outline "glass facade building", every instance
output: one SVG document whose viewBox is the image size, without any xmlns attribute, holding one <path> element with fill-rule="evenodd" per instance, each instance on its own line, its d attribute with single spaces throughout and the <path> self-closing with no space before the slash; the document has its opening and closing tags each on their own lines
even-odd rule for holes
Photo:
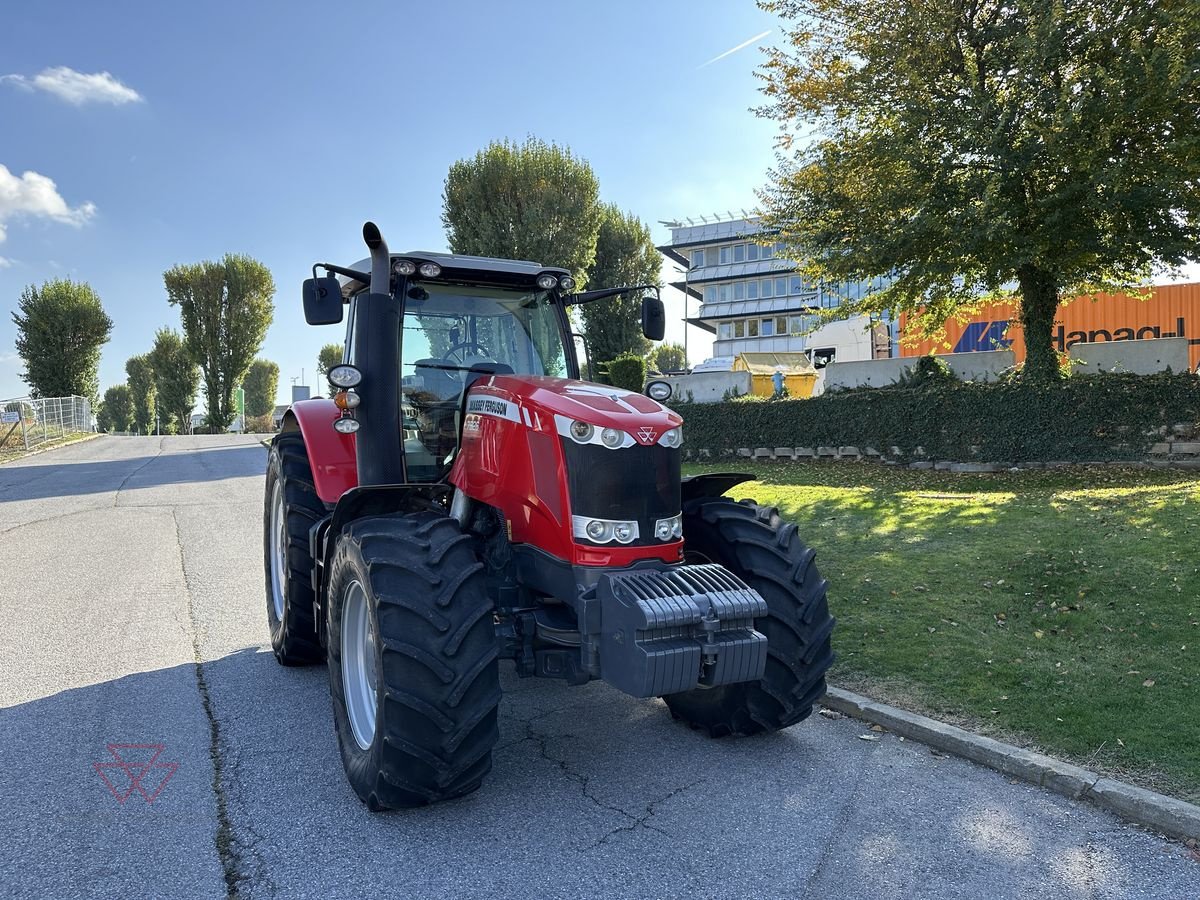
<svg viewBox="0 0 1200 900">
<path fill-rule="evenodd" d="M 717 357 L 734 357 L 744 352 L 787 352 L 808 350 L 806 334 L 817 326 L 817 311 L 838 306 L 843 298 L 856 298 L 877 285 L 862 282 L 831 287 L 810 282 L 784 254 L 783 245 L 762 229 L 757 216 L 694 224 L 666 223 L 671 231 L 671 240 L 657 249 L 684 269 L 685 277 L 671 284 L 701 302 L 698 314 L 687 321 L 715 335 L 712 354 Z"/>
</svg>

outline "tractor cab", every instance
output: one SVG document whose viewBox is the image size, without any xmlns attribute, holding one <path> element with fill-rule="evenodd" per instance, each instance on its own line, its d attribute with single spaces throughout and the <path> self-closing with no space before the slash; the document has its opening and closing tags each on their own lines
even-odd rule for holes
<svg viewBox="0 0 1200 900">
<path fill-rule="evenodd" d="M 446 479 L 460 443 L 467 392 L 480 379 L 497 375 L 540 376 L 578 380 L 579 369 L 567 306 L 621 293 L 649 291 L 643 299 L 643 325 L 649 336 L 660 339 L 665 320 L 657 286 L 648 285 L 574 293 L 575 279 L 564 269 L 531 262 L 419 251 L 389 255 L 388 295 L 398 316 L 399 429 L 406 482 L 434 483 Z M 382 367 L 378 349 L 369 356 L 363 344 L 379 342 L 370 338 L 360 341 L 359 331 L 372 331 L 370 258 L 347 268 L 317 264 L 335 275 L 306 283 L 306 314 L 311 325 L 340 321 L 344 309 L 347 321 L 343 363 L 366 373 L 367 364 L 378 372 Z"/>
</svg>

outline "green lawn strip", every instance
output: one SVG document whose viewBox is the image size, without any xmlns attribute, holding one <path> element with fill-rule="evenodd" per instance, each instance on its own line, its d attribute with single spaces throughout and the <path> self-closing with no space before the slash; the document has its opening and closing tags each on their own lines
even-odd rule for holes
<svg viewBox="0 0 1200 900">
<path fill-rule="evenodd" d="M 830 606 L 839 623 L 834 645 L 839 657 L 831 677 L 840 685 L 1010 739 L 1195 802 L 1200 798 L 1200 478 L 1190 473 L 1105 467 L 969 476 L 860 464 L 771 462 L 688 467 L 692 471 L 753 471 L 759 480 L 729 492 L 777 505 L 818 551 L 818 562 L 830 584 Z"/>
</svg>

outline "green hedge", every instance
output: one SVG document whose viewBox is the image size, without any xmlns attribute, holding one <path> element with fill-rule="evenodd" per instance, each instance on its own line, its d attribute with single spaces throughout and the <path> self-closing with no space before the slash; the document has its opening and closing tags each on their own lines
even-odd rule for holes
<svg viewBox="0 0 1200 900">
<path fill-rule="evenodd" d="M 645 383 L 645 374 L 646 370 L 645 361 L 640 357 L 629 355 L 623 355 L 614 359 L 607 364 L 607 373 L 610 383 L 614 386 L 637 392 L 641 392 Z"/>
<path fill-rule="evenodd" d="M 896 387 L 852 390 L 811 399 L 770 402 L 733 401 L 714 404 L 681 404 L 677 408 L 684 418 L 685 447 L 694 457 L 702 448 L 716 457 L 733 455 L 738 448 L 844 446 L 875 449 L 886 455 L 895 446 L 908 458 L 922 447 L 926 458 L 959 461 L 1084 461 L 1144 458 L 1164 427 L 1200 421 L 1200 378 L 1186 374 L 1135 375 L 1109 374 L 1071 377 L 1056 384 L 1040 385 L 1017 381 L 984 384 L 949 382 L 918 388 Z"/>
</svg>

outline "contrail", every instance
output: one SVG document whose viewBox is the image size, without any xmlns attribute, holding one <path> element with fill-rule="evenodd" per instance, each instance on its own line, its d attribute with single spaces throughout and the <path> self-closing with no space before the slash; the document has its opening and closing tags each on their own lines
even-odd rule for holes
<svg viewBox="0 0 1200 900">
<path fill-rule="evenodd" d="M 767 30 L 741 43 L 736 46 L 725 51 L 696 68 L 703 68 L 724 58 L 754 43 L 771 34 L 771 30 Z"/>
</svg>

